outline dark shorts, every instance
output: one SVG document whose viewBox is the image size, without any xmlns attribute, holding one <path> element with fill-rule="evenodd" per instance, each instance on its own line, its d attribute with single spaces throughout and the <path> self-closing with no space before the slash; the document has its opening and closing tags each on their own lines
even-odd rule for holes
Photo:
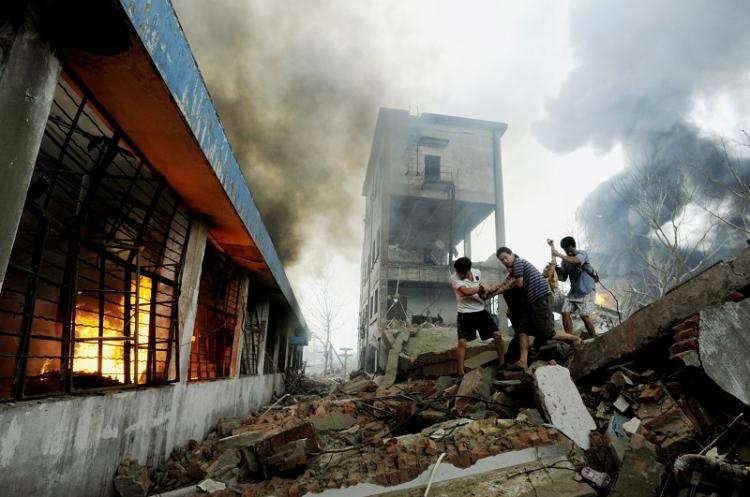
<svg viewBox="0 0 750 497">
<path fill-rule="evenodd" d="M 519 323 L 519 331 L 544 341 L 555 336 L 554 321 L 550 300 L 550 294 L 545 297 L 537 300 L 528 304 L 527 305 Z"/>
<path fill-rule="evenodd" d="M 477 330 L 482 340 L 487 340 L 493 337 L 493 332 L 498 331 L 498 327 L 491 315 L 486 310 L 468 313 L 457 313 L 457 328 L 458 338 L 470 341 L 475 340 L 477 336 Z"/>
</svg>

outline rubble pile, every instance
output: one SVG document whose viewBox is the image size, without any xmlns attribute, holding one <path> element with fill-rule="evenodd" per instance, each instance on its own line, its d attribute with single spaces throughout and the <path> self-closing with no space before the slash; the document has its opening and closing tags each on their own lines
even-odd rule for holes
<svg viewBox="0 0 750 497">
<path fill-rule="evenodd" d="M 467 374 L 459 379 L 452 376 L 455 360 L 446 329 L 391 330 L 387 338 L 390 348 L 385 374 L 375 377 L 360 373 L 341 383 L 300 379 L 299 385 L 308 385 L 249 416 L 222 420 L 204 440 L 181 447 L 149 474 L 133 460 L 124 460 L 114 484 L 122 497 L 149 495 L 190 495 L 294 497 L 304 495 L 390 495 L 394 497 L 421 495 L 434 483 L 434 495 L 558 495 L 564 497 L 607 496 L 735 497 L 750 495 L 750 254 L 748 248 L 733 263 L 719 263 L 597 338 L 582 344 L 565 363 L 542 353 L 526 372 L 498 371 L 497 358 L 490 343 L 467 349 Z"/>
<path fill-rule="evenodd" d="M 224 419 L 202 442 L 192 441 L 188 446 L 175 449 L 170 458 L 153 472 L 152 492 L 164 492 L 210 479 L 224 484 L 224 495 L 265 496 L 291 496 L 370 482 L 387 487 L 410 481 L 424 472 L 445 452 L 445 462 L 464 469 L 484 458 L 511 451 L 554 444 L 570 444 L 557 429 L 542 425 L 542 415 L 533 408 L 532 382 L 530 378 L 522 380 L 494 380 L 498 370 L 492 367 L 476 369 L 459 383 L 449 377 L 415 380 L 379 388 L 369 376 L 361 375 L 340 386 L 335 393 L 325 396 L 313 395 L 302 398 L 287 397 L 282 403 L 261 413 L 243 418 Z"/>
</svg>

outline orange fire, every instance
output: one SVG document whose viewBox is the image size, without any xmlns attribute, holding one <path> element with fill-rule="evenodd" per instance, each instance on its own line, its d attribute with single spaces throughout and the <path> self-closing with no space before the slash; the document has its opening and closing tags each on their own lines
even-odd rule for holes
<svg viewBox="0 0 750 497">
<path fill-rule="evenodd" d="M 136 365 L 134 350 L 136 344 L 132 341 L 130 360 L 131 381 L 141 383 L 146 370 L 147 354 L 145 349 L 148 342 L 150 319 L 150 307 L 152 288 L 152 280 L 141 275 L 140 285 L 132 284 L 130 297 L 131 315 L 121 319 L 106 315 L 110 313 L 116 314 L 124 312 L 124 296 L 120 300 L 119 305 L 115 308 L 107 309 L 103 318 L 103 336 L 121 338 L 126 318 L 135 321 L 135 309 L 138 308 L 137 338 L 138 348 L 138 360 Z M 74 351 L 73 370 L 77 372 L 99 373 L 103 376 L 125 383 L 125 359 L 124 355 L 125 345 L 130 340 L 101 340 L 101 370 L 99 364 L 99 339 L 89 341 L 76 341 Z M 76 306 L 75 327 L 76 339 L 95 338 L 99 337 L 99 314 Z"/>
<path fill-rule="evenodd" d="M 597 292 L 595 298 L 595 304 L 605 307 L 613 307 L 613 302 L 611 296 L 605 293 Z"/>
</svg>

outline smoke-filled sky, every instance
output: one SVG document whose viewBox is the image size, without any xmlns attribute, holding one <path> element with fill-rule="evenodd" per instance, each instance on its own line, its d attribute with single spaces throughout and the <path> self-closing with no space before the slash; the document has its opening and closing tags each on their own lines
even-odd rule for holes
<svg viewBox="0 0 750 497">
<path fill-rule="evenodd" d="M 313 289 L 327 278 L 343 304 L 335 339 L 336 346 L 355 346 L 364 203 L 361 189 L 378 107 L 384 106 L 507 122 L 510 128 L 503 139 L 507 242 L 515 251 L 541 267 L 548 256 L 545 240 L 581 231 L 580 218 L 615 220 L 622 207 L 611 199 L 612 178 L 645 155 L 656 140 L 668 144 L 671 151 L 698 150 L 719 136 L 737 140 L 750 120 L 750 29 L 750 3 L 743 1 L 504 1 L 395 0 L 370 1 L 172 0 L 260 210 L 301 300 L 309 306 Z M 491 225 L 475 233 L 474 250 L 478 259 L 492 254 Z M 613 229 L 597 249 L 619 242 L 619 233 Z"/>
</svg>

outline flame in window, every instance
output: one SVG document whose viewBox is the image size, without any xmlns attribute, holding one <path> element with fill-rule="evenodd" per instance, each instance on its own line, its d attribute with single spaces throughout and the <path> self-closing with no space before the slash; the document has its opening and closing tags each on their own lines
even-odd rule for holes
<svg viewBox="0 0 750 497">
<path fill-rule="evenodd" d="M 137 337 L 138 351 L 136 365 L 135 342 L 124 335 L 124 321 L 110 317 L 124 314 L 125 297 L 121 298 L 119 304 L 106 309 L 102 319 L 103 337 L 110 339 L 99 340 L 99 315 L 76 306 L 75 335 L 78 340 L 89 338 L 94 340 L 77 341 L 74 346 L 73 371 L 77 372 L 94 373 L 125 383 L 125 349 L 130 346 L 130 364 L 131 378 L 140 384 L 145 382 L 150 319 L 150 311 L 152 288 L 152 280 L 141 275 L 139 286 L 132 282 L 130 297 L 130 315 L 125 318 L 135 325 Z M 138 310 L 136 323 L 136 309 Z"/>
</svg>

